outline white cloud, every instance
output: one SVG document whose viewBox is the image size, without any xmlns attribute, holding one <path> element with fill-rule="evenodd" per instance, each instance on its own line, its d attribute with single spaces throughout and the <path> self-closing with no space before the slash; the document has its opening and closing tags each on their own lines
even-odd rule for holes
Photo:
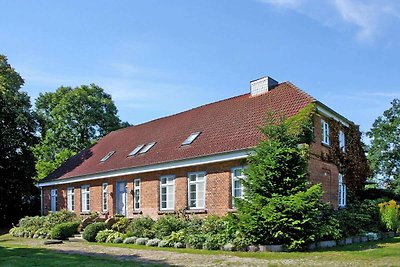
<svg viewBox="0 0 400 267">
<path fill-rule="evenodd" d="M 260 2 L 281 8 L 286 8 L 298 12 L 329 26 L 338 27 L 343 24 L 349 26 L 356 27 L 356 35 L 359 40 L 374 40 L 389 24 L 394 22 L 399 23 L 400 19 L 400 1 L 396 0 L 259 0 Z"/>
</svg>

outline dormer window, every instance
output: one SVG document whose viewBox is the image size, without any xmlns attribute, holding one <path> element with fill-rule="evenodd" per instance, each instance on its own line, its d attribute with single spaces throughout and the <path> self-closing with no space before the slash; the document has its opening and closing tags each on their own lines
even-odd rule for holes
<svg viewBox="0 0 400 267">
<path fill-rule="evenodd" d="M 115 152 L 116 151 L 109 151 L 111 152 L 107 152 L 109 153 L 103 157 L 100 161 L 103 162 L 107 161 Z"/>
<path fill-rule="evenodd" d="M 128 154 L 128 158 L 130 156 L 133 156 L 137 154 L 145 145 L 146 144 L 141 144 L 139 145 L 133 150 Z"/>
<path fill-rule="evenodd" d="M 182 146 L 189 145 L 199 136 L 201 132 L 193 132 L 195 133 L 191 133 L 187 139 L 181 144 Z"/>
<path fill-rule="evenodd" d="M 144 154 L 150 150 L 156 143 L 157 142 L 151 142 L 153 143 L 149 143 L 144 146 L 143 149 L 140 150 L 139 154 Z"/>
</svg>

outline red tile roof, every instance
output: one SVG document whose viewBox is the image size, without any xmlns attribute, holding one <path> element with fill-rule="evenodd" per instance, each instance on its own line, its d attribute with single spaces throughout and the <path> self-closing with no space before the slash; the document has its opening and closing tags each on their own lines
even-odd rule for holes
<svg viewBox="0 0 400 267">
<path fill-rule="evenodd" d="M 136 167 L 227 152 L 253 147 L 259 142 L 262 136 L 256 127 L 263 125 L 267 111 L 271 111 L 289 117 L 295 115 L 299 110 L 316 100 L 289 82 L 283 82 L 269 92 L 252 97 L 250 94 L 246 94 L 205 105 L 183 112 L 141 124 L 114 131 L 104 137 L 91 147 L 79 153 L 67 161 L 57 170 L 43 181 L 57 180 L 127 168 Z M 126 157 L 134 148 L 141 144 L 146 144 L 152 142 L 157 142 L 146 154 Z M 192 144 L 186 146 L 180 144 L 192 133 L 198 131 L 202 132 Z M 106 162 L 99 162 L 109 151 L 116 151 Z"/>
</svg>

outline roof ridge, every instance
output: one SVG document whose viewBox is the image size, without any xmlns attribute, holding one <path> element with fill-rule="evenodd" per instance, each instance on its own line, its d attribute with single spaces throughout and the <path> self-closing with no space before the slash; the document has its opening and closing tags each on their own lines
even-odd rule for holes
<svg viewBox="0 0 400 267">
<path fill-rule="evenodd" d="M 305 95 L 314 101 L 317 101 L 317 99 L 308 93 L 297 86 L 291 82 L 289 81 L 285 81 L 279 84 L 285 84 L 285 83 L 293 87 L 298 90 Z"/>
</svg>

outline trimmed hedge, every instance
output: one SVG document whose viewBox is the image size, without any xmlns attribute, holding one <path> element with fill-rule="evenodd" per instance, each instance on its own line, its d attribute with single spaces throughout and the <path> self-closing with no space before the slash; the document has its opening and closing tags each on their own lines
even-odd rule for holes
<svg viewBox="0 0 400 267">
<path fill-rule="evenodd" d="M 77 233 L 80 222 L 78 221 L 74 221 L 76 222 L 71 222 L 61 223 L 55 226 L 51 231 L 51 237 L 52 239 L 65 240 L 69 237 L 70 237 L 74 234 Z"/>
<path fill-rule="evenodd" d="M 106 229 L 106 224 L 102 222 L 97 222 L 99 223 L 94 223 L 87 226 L 86 227 L 84 230 L 83 234 L 83 238 L 89 242 L 96 242 L 96 237 L 97 233 L 101 231 Z"/>
</svg>

